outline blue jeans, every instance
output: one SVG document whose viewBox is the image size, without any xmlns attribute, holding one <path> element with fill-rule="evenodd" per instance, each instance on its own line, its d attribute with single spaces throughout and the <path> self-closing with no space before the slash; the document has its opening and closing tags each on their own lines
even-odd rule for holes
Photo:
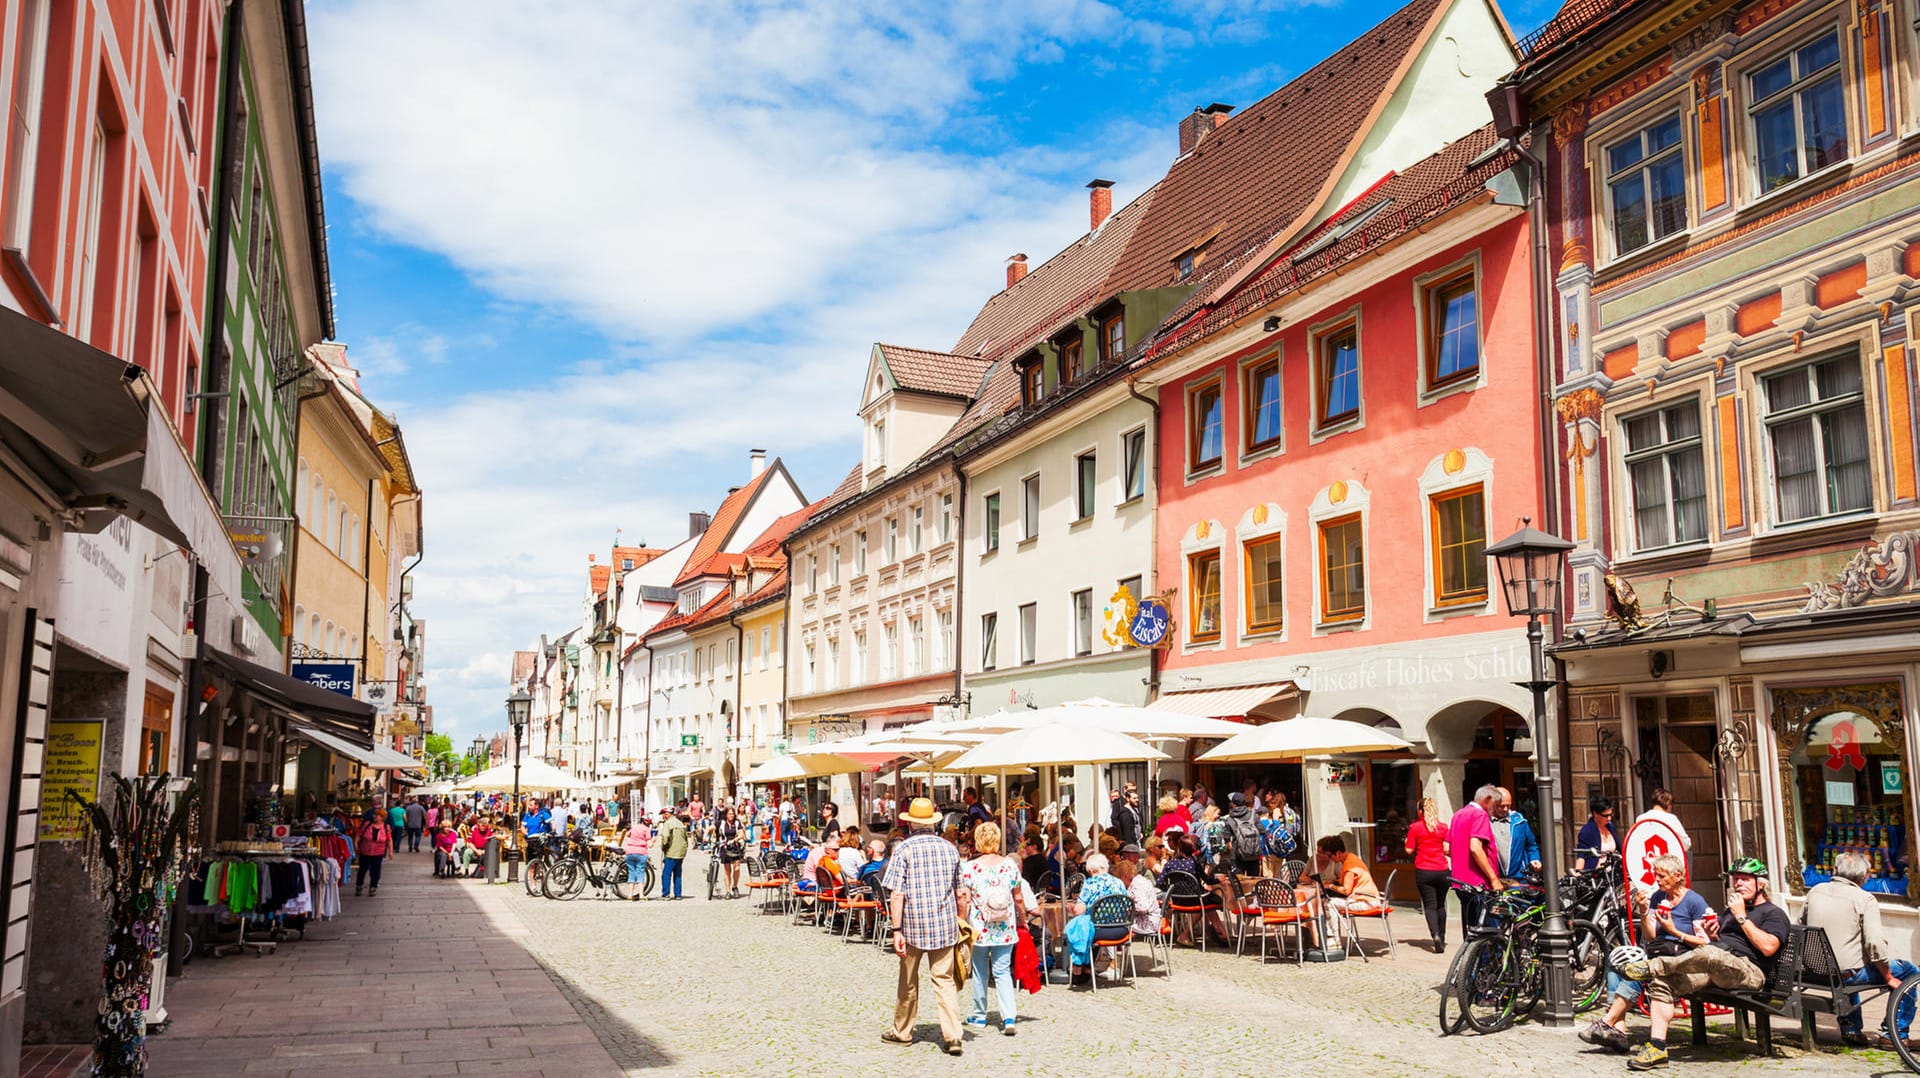
<svg viewBox="0 0 1920 1078">
<path fill-rule="evenodd" d="M 986 946 L 976 944 L 972 949 L 972 1014 L 970 1020 L 986 1022 L 987 1006 L 987 983 L 990 973 L 995 982 L 998 1009 L 1002 1025 L 1015 1022 L 1016 1012 L 1015 999 L 1016 987 L 1011 974 L 1013 944 Z"/>
<path fill-rule="evenodd" d="M 661 893 L 663 898 L 670 895 L 676 898 L 681 897 L 683 858 L 663 858 L 661 880 Z"/>
<path fill-rule="evenodd" d="M 1913 997 L 1904 997 L 1895 1017 L 1897 1035 L 1903 1040 L 1908 1038 L 1909 1028 L 1914 1016 Z M 1845 983 L 1855 985 L 1876 984 L 1883 983 L 1876 967 L 1869 965 L 1856 971 L 1846 979 Z M 1889 960 L 1889 967 L 1895 985 L 1918 972 L 1913 962 L 1896 958 Z M 1840 1018 L 1838 1024 L 1842 1033 L 1860 1033 L 1864 1029 L 1861 1013 L 1857 1010 Z M 1854 994 L 1853 1001 L 1857 1007 L 1859 996 Z"/>
<path fill-rule="evenodd" d="M 627 853 L 625 857 L 625 864 L 628 884 L 638 884 L 642 882 L 644 877 L 644 871 L 647 861 L 647 855 L 643 854 Z"/>
<path fill-rule="evenodd" d="M 1608 996 L 1619 996 L 1631 1004 L 1639 998 L 1643 990 L 1642 982 L 1630 980 L 1610 968 L 1606 974 Z"/>
</svg>

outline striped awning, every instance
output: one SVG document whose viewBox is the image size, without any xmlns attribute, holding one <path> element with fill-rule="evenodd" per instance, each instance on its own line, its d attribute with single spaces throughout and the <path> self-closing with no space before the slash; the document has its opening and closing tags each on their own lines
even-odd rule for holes
<svg viewBox="0 0 1920 1078">
<path fill-rule="evenodd" d="M 1264 706 L 1283 703 L 1297 696 L 1298 691 L 1292 681 L 1227 688 L 1194 690 L 1165 693 L 1151 705 L 1157 709 L 1210 718 L 1238 718 Z"/>
</svg>

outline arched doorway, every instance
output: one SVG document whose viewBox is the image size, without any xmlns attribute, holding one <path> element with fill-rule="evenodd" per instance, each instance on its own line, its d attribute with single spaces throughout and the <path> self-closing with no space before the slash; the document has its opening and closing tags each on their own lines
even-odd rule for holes
<svg viewBox="0 0 1920 1078">
<path fill-rule="evenodd" d="M 1528 720 L 1510 708 L 1485 700 L 1466 700 L 1442 708 L 1426 723 L 1427 741 L 1435 757 L 1443 761 L 1463 761 L 1461 785 L 1457 791 L 1448 783 L 1453 809 L 1466 804 L 1481 785 L 1496 785 L 1514 792 L 1516 808 L 1531 821 L 1538 819 L 1538 800 L 1534 769 L 1534 746 Z"/>
</svg>

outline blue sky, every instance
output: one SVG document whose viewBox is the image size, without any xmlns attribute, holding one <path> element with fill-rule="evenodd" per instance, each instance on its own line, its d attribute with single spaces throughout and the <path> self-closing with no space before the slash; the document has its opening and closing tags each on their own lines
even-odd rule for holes
<svg viewBox="0 0 1920 1078">
<path fill-rule="evenodd" d="M 521 4 L 475 0 L 310 0 L 309 21 L 339 335 L 370 396 L 399 417 L 426 495 L 425 551 L 414 606 L 431 626 L 427 677 L 437 725 L 457 741 L 499 727 L 510 652 L 578 624 L 590 551 L 604 558 L 614 536 L 666 546 L 683 536 L 688 511 L 709 509 L 747 474 L 750 447 L 782 456 L 810 498 L 826 494 L 854 460 L 859 380 L 874 340 L 949 348 L 977 307 L 1004 284 L 1004 258 L 1020 250 L 1040 261 L 1086 230 L 1086 181 L 1109 177 L 1124 202 L 1155 180 L 1174 156 L 1178 118 L 1211 101 L 1247 106 L 1400 6 L 1373 0 L 1199 0 L 1190 4 L 976 0 L 962 5 L 869 0 L 554 5 L 535 23 Z M 1519 34 L 1545 20 L 1558 0 L 1502 5 Z"/>
</svg>

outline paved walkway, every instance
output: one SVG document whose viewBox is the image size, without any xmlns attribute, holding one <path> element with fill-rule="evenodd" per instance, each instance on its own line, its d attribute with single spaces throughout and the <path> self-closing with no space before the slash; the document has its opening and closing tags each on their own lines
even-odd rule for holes
<svg viewBox="0 0 1920 1078">
<path fill-rule="evenodd" d="M 310 926 L 305 940 L 294 937 L 270 955 L 196 959 L 168 989 L 169 1029 L 149 1039 L 153 1075 L 258 1075 L 285 1078 L 375 1078 L 474 1074 L 590 1078 L 622 1073 L 547 969 L 521 945 L 519 919 L 499 914 L 506 888 L 434 879 L 428 853 L 391 856 L 378 897 L 345 898 L 342 917 Z"/>
</svg>

